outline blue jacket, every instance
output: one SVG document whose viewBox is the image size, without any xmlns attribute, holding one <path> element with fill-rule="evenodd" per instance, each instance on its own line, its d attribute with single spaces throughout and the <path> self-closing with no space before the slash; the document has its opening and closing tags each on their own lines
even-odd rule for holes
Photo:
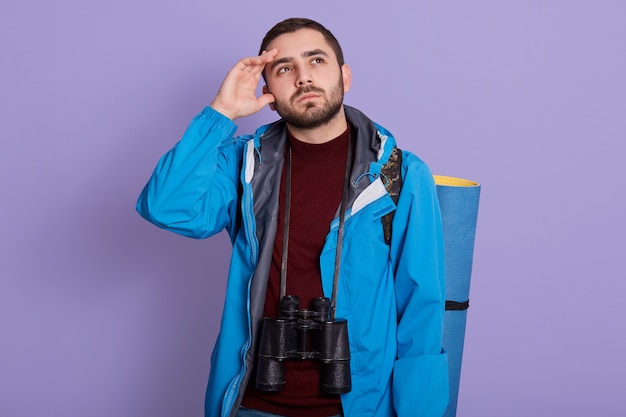
<svg viewBox="0 0 626 417">
<path fill-rule="evenodd" d="M 392 135 L 356 109 L 345 106 L 346 117 L 358 131 L 346 216 L 336 316 L 347 319 L 351 356 L 352 391 L 341 396 L 345 417 L 442 416 L 448 401 L 448 376 L 447 357 L 442 348 L 442 337 L 445 297 L 441 219 L 433 178 L 427 166 L 415 155 L 403 151 L 402 168 L 403 186 L 397 206 L 386 191 L 380 171 L 396 143 Z M 160 227 L 192 238 L 205 238 L 227 229 L 233 245 L 226 298 L 219 335 L 213 352 L 206 398 L 206 417 L 233 416 L 237 410 L 250 375 L 260 331 L 278 209 L 278 195 L 286 135 L 285 122 L 279 121 L 259 128 L 255 134 L 233 138 L 237 126 L 230 120 L 207 106 L 191 123 L 180 142 L 162 157 L 138 200 L 137 210 L 144 218 Z M 339 213 L 331 224 L 320 259 L 324 296 L 331 296 Z M 391 245 L 384 242 L 381 217 L 395 209 Z"/>
</svg>

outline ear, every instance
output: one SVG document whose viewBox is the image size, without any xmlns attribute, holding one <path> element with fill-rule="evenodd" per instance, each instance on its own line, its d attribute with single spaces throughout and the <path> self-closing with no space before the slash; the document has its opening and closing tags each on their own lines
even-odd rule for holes
<svg viewBox="0 0 626 417">
<path fill-rule="evenodd" d="M 344 93 L 349 91 L 351 84 L 351 72 L 350 68 L 347 64 L 343 64 L 341 68 L 343 82 L 344 88 Z"/>
<path fill-rule="evenodd" d="M 264 85 L 262 88 L 262 90 L 263 94 L 267 94 L 270 93 L 268 88 L 267 85 Z M 275 109 L 274 103 L 270 103 L 269 106 L 272 111 L 276 111 L 276 107 Z"/>
</svg>

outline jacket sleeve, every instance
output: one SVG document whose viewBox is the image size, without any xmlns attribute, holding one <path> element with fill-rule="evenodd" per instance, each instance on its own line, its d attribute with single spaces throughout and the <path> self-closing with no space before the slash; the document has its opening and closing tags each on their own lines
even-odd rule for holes
<svg viewBox="0 0 626 417">
<path fill-rule="evenodd" d="M 195 238 L 205 238 L 217 233 L 227 227 L 232 237 L 236 223 L 237 197 L 241 159 L 242 141 L 232 140 L 237 127 L 231 120 L 207 106 L 202 112 L 195 117 L 178 143 L 160 159 L 151 177 L 139 197 L 136 208 L 140 215 L 157 226 L 182 235 Z"/>
<path fill-rule="evenodd" d="M 443 326 L 445 307 L 445 289 L 441 217 L 433 178 L 427 166 L 413 154 L 405 152 L 403 156 L 403 183 L 394 220 L 391 247 L 392 264 L 394 268 L 398 319 L 397 338 L 397 358 L 394 366 L 393 387 L 394 406 L 398 417 L 441 417 L 445 411 L 449 400 L 448 369 L 447 356 L 442 348 Z"/>
</svg>

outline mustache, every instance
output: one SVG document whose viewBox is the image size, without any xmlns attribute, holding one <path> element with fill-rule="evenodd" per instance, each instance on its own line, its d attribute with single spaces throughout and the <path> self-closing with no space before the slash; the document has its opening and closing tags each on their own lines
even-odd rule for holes
<svg viewBox="0 0 626 417">
<path fill-rule="evenodd" d="M 305 86 L 292 95 L 291 100 L 294 101 L 298 99 L 301 95 L 306 94 L 311 92 L 316 93 L 323 94 L 326 92 L 322 89 L 317 87 L 311 86 Z"/>
</svg>

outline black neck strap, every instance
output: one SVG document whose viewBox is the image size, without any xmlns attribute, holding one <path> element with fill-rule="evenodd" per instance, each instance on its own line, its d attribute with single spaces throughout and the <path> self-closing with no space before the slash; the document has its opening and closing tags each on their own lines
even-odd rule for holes
<svg viewBox="0 0 626 417">
<path fill-rule="evenodd" d="M 331 313 L 331 318 L 335 319 L 336 309 L 336 301 L 340 271 L 343 237 L 345 218 L 345 213 L 347 206 L 350 183 L 350 177 L 353 155 L 353 142 L 351 134 L 348 141 L 348 149 L 340 210 L 336 254 L 333 279 L 333 284 L 330 307 Z M 281 266 L 280 283 L 280 300 L 286 295 L 287 266 L 288 254 L 291 195 L 291 149 L 288 139 L 287 144 L 286 160 L 285 197 L 283 246 Z"/>
</svg>

